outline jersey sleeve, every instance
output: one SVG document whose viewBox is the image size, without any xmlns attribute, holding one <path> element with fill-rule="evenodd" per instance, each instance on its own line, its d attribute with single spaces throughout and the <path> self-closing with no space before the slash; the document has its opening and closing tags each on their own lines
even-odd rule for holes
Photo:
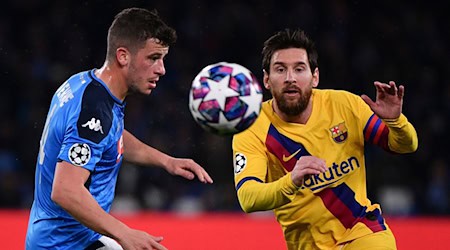
<svg viewBox="0 0 450 250">
<path fill-rule="evenodd" d="M 292 182 L 290 173 L 273 182 L 266 183 L 266 177 L 268 160 L 263 142 L 252 132 L 247 130 L 234 136 L 232 145 L 234 157 L 235 177 L 235 181 L 238 199 L 242 209 L 246 212 L 262 211 L 274 209 L 288 203 L 294 199 L 298 188 Z"/>
<path fill-rule="evenodd" d="M 402 153 L 407 153 L 414 152 L 418 146 L 418 142 L 417 133 L 412 125 L 402 113 L 398 119 L 384 119 L 379 118 L 361 98 L 355 95 L 355 99 L 354 101 L 357 106 L 358 114 L 361 119 L 364 137 L 364 141 L 373 144 L 377 145 L 389 152 Z"/>
<path fill-rule="evenodd" d="M 112 123 L 113 116 L 110 105 L 102 96 L 101 92 L 95 90 L 99 87 L 91 84 L 92 86 L 88 86 L 79 100 L 79 102 L 72 102 L 70 106 L 66 109 L 65 130 L 64 137 L 58 159 L 86 169 L 92 172 L 96 165 L 100 160 L 105 149 L 108 145 L 108 136 Z"/>
<path fill-rule="evenodd" d="M 390 132 L 388 136 L 388 146 L 390 150 L 399 153 L 410 153 L 416 151 L 418 147 L 418 138 L 416 130 L 402 113 L 399 118 L 395 119 L 383 119 L 384 123 L 388 126 Z"/>
</svg>

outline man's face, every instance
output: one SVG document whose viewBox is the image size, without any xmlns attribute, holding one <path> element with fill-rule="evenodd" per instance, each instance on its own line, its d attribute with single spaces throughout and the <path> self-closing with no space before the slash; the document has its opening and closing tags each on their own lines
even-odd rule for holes
<svg viewBox="0 0 450 250">
<path fill-rule="evenodd" d="M 156 88 L 158 79 L 165 74 L 165 70 L 163 58 L 168 54 L 169 48 L 162 45 L 158 43 L 158 40 L 153 39 L 148 39 L 144 47 L 138 50 L 136 54 L 132 55 L 130 63 L 129 70 L 127 76 L 127 82 L 129 86 L 129 93 L 140 93 L 148 95 L 150 94 L 152 90 Z"/>
<path fill-rule="evenodd" d="M 298 48 L 288 48 L 275 51 L 270 62 L 270 72 L 264 72 L 264 85 L 271 93 L 279 110 L 288 116 L 295 116 L 300 114 L 307 108 L 312 92 L 312 88 L 318 86 L 318 69 L 315 69 L 314 74 L 312 74 L 309 64 L 308 57 L 306 50 Z"/>
</svg>

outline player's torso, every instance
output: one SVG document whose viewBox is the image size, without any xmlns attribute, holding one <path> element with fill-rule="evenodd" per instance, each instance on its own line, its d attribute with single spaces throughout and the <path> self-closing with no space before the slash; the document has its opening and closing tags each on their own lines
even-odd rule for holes
<svg viewBox="0 0 450 250">
<path fill-rule="evenodd" d="M 265 145 L 268 162 L 266 182 L 276 181 L 293 169 L 298 159 L 304 156 L 314 156 L 325 160 L 328 171 L 324 173 L 306 178 L 303 185 L 299 190 L 295 200 L 275 210 L 276 215 L 283 228 L 287 241 L 291 240 L 297 244 L 300 238 L 305 242 L 314 242 L 327 248 L 331 242 L 326 242 L 331 239 L 335 242 L 346 238 L 352 230 L 359 230 L 352 227 L 359 221 L 358 214 L 364 214 L 367 206 L 372 206 L 366 196 L 366 185 L 364 157 L 364 141 L 361 124 L 357 115 L 346 107 L 334 102 L 325 91 L 314 90 L 313 114 L 305 125 L 284 122 L 274 114 L 270 103 L 264 103 L 262 116 L 259 122 L 266 131 L 258 133 Z"/>
<path fill-rule="evenodd" d="M 90 181 L 90 190 L 94 197 L 101 199 L 97 194 L 100 188 L 108 184 L 117 172 L 122 159 L 123 147 L 122 135 L 124 128 L 124 105 L 114 100 L 106 88 L 97 80 L 92 78 L 94 74 L 90 71 L 78 74 L 72 77 L 57 90 L 52 101 L 41 141 L 41 148 L 37 165 L 37 172 L 45 176 L 37 176 L 41 180 L 46 179 L 51 183 L 57 161 L 64 160 L 77 166 L 86 168 L 91 172 Z M 90 145 L 87 155 L 82 154 L 75 149 L 82 144 Z M 98 200 L 101 205 L 102 201 Z"/>
<path fill-rule="evenodd" d="M 29 223 L 34 223 L 31 229 L 37 234 L 51 234 L 55 239 L 64 242 L 64 238 L 75 240 L 73 233 L 77 233 L 82 241 L 89 241 L 93 233 L 77 222 L 60 207 L 51 200 L 51 192 L 56 165 L 58 161 L 66 161 L 79 167 L 85 168 L 90 171 L 90 175 L 85 185 L 102 208 L 109 211 L 113 198 L 117 175 L 122 160 L 123 146 L 122 136 L 124 128 L 124 105 L 113 98 L 105 86 L 96 79 L 92 71 L 80 73 L 69 78 L 56 92 L 52 100 L 40 143 L 40 148 L 36 166 L 35 191 L 35 198 Z M 56 223 L 60 220 L 64 221 L 68 231 L 60 235 L 50 230 L 41 227 L 47 219 Z M 67 227 L 70 223 L 72 227 Z"/>
</svg>

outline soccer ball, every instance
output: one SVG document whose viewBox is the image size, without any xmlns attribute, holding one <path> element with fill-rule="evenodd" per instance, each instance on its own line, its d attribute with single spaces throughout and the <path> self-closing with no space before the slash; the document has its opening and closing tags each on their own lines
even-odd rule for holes
<svg viewBox="0 0 450 250">
<path fill-rule="evenodd" d="M 211 132 L 218 135 L 231 135 L 241 132 L 251 126 L 259 115 L 263 97 L 262 90 L 258 81 L 252 72 L 239 64 L 223 62 L 205 66 L 193 80 L 189 95 L 189 108 L 193 117 L 198 124 L 207 131 Z"/>
</svg>

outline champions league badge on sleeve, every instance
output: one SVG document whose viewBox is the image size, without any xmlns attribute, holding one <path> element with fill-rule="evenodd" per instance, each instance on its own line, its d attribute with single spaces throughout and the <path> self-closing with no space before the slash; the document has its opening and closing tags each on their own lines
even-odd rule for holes
<svg viewBox="0 0 450 250">
<path fill-rule="evenodd" d="M 77 166 L 82 166 L 86 165 L 89 161 L 91 157 L 91 150 L 88 144 L 82 143 L 84 144 L 78 143 L 74 143 L 70 148 L 68 154 L 69 159 L 71 163 Z"/>
<path fill-rule="evenodd" d="M 235 164 L 235 174 L 237 174 L 239 173 L 245 168 L 247 159 L 246 158 L 244 154 L 240 153 L 236 153 L 235 156 L 235 160 L 234 158 Z"/>
</svg>

